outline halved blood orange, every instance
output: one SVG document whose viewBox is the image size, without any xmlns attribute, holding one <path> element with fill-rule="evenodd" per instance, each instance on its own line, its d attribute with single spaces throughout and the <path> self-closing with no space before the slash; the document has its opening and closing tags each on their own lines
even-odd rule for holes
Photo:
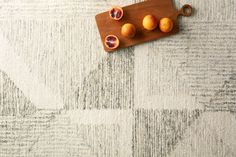
<svg viewBox="0 0 236 157">
<path fill-rule="evenodd" d="M 110 18 L 114 19 L 115 20 L 120 20 L 123 16 L 123 9 L 120 7 L 112 7 L 112 8 L 109 12 Z"/>
<path fill-rule="evenodd" d="M 109 35 L 105 37 L 105 41 L 104 42 L 105 46 L 109 49 L 116 49 L 119 45 L 119 40 L 117 36 L 113 35 Z"/>
</svg>

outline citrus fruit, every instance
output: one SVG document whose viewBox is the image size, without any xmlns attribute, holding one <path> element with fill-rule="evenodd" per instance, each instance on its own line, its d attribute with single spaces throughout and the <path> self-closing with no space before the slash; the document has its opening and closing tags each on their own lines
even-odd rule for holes
<svg viewBox="0 0 236 157">
<path fill-rule="evenodd" d="M 166 33 L 171 31 L 173 28 L 173 21 L 169 18 L 162 18 L 160 21 L 160 22 L 159 26 L 161 31 Z"/>
<path fill-rule="evenodd" d="M 143 27 L 148 30 L 153 30 L 157 27 L 158 23 L 158 22 L 155 16 L 151 15 L 146 15 L 143 19 Z"/>
<path fill-rule="evenodd" d="M 136 29 L 134 25 L 130 23 L 127 23 L 123 25 L 121 29 L 121 34 L 126 37 L 131 38 L 133 38 L 134 37 L 136 33 Z"/>
<path fill-rule="evenodd" d="M 120 7 L 113 7 L 109 12 L 110 18 L 114 19 L 115 20 L 120 20 L 123 16 L 123 9 Z"/>
<path fill-rule="evenodd" d="M 119 40 L 117 36 L 113 35 L 109 35 L 105 37 L 105 39 L 104 43 L 107 48 L 112 49 L 116 49 L 119 45 Z"/>
</svg>

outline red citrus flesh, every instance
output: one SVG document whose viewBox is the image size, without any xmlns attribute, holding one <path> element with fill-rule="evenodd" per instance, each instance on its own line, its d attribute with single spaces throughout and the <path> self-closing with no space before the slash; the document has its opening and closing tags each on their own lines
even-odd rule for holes
<svg viewBox="0 0 236 157">
<path fill-rule="evenodd" d="M 105 41 L 104 42 L 105 46 L 109 49 L 116 49 L 119 45 L 119 40 L 117 36 L 113 35 L 109 35 L 105 37 Z"/>
<path fill-rule="evenodd" d="M 110 18 L 111 18 L 115 20 L 120 20 L 123 16 L 123 9 L 119 7 L 113 7 L 109 12 Z"/>
</svg>

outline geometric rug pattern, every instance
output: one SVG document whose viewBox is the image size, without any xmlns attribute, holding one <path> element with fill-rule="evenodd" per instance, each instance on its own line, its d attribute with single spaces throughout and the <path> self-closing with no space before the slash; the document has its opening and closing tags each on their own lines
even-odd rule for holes
<svg viewBox="0 0 236 157">
<path fill-rule="evenodd" d="M 114 5 L 123 6 L 139 2 L 142 0 L 120 0 L 116 1 L 96 0 L 16 0 L 0 1 L 0 149 L 0 157 L 130 157 L 236 157 L 236 18 L 236 2 L 232 0 L 199 1 L 195 0 L 173 0 L 176 9 L 189 2 L 194 8 L 191 18 L 179 17 L 180 32 L 170 37 L 121 50 L 114 53 L 104 53 L 94 17 L 97 13 L 101 12 Z"/>
</svg>

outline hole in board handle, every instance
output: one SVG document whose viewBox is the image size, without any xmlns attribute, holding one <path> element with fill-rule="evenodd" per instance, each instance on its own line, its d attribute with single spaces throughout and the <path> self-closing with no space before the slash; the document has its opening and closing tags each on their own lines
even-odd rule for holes
<svg viewBox="0 0 236 157">
<path fill-rule="evenodd" d="M 186 16 L 186 17 L 191 16 L 192 12 L 193 9 L 192 9 L 191 5 L 187 4 L 186 4 L 183 6 L 182 7 L 179 12 L 179 15 Z"/>
</svg>

